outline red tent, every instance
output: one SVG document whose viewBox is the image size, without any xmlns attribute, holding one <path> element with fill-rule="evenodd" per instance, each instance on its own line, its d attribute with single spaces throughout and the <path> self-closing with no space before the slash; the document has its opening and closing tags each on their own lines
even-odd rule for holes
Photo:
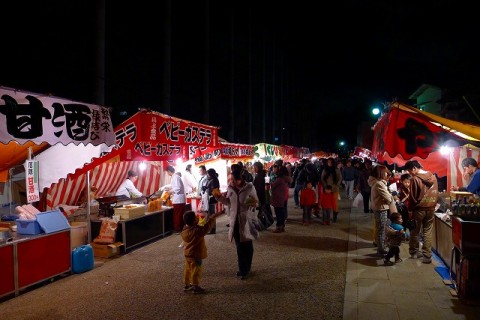
<svg viewBox="0 0 480 320">
<path fill-rule="evenodd" d="M 188 159 L 188 146 L 194 146 L 210 148 L 215 148 L 219 146 L 218 137 L 218 127 L 201 124 L 173 117 L 152 111 L 142 110 L 131 117 L 115 128 L 116 147 L 109 153 L 76 170 L 73 174 L 53 185 L 46 192 L 47 202 L 47 208 L 53 208 L 60 204 L 74 205 L 80 197 L 86 182 L 85 173 L 90 172 L 90 184 L 98 187 L 97 196 L 103 196 L 115 191 L 124 179 L 127 171 L 135 168 L 139 174 L 139 178 L 137 182 L 137 188 L 144 194 L 151 194 L 159 189 L 163 172 L 162 161 L 175 160 L 179 158 Z M 137 167 L 143 162 L 146 166 L 146 170 L 140 171 Z"/>
<path fill-rule="evenodd" d="M 468 155 L 478 159 L 478 150 L 471 144 L 480 144 L 480 127 L 443 118 L 401 103 L 395 102 L 390 105 L 388 110 L 377 122 L 374 127 L 373 155 L 379 163 L 385 161 L 403 166 L 407 160 L 416 159 L 428 170 L 435 173 L 440 177 L 447 176 L 447 189 L 452 183 L 459 186 L 457 178 L 461 176 L 462 169 L 460 164 L 462 159 Z"/>
</svg>

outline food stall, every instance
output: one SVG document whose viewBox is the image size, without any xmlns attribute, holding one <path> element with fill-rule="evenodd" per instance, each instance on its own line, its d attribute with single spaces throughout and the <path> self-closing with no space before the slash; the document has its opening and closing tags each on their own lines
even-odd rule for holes
<svg viewBox="0 0 480 320">
<path fill-rule="evenodd" d="M 145 196 L 149 197 L 170 181 L 169 177 L 163 173 L 168 161 L 187 160 L 189 146 L 210 147 L 218 147 L 218 128 L 189 121 L 147 110 L 141 110 L 115 128 L 116 147 L 109 153 L 99 158 L 79 169 L 73 174 L 51 186 L 47 192 L 48 206 L 53 207 L 62 203 L 73 204 L 81 195 L 81 191 L 77 186 L 83 184 L 86 180 L 97 188 L 96 194 L 98 198 L 112 196 L 125 178 L 127 170 L 134 170 L 138 173 L 137 188 Z M 147 241 L 164 236 L 172 232 L 173 211 L 171 207 L 165 206 L 158 210 L 151 212 L 144 206 L 142 215 L 120 220 L 117 232 L 117 240 L 123 242 L 125 251 Z M 92 230 L 89 234 L 92 240 L 98 235 L 102 217 L 98 215 L 91 215 L 89 225 Z M 126 203 L 119 203 L 115 208 L 122 206 Z"/>
<path fill-rule="evenodd" d="M 435 173 L 439 177 L 447 176 L 447 182 L 444 190 L 440 190 L 440 196 L 446 204 L 449 212 L 436 212 L 433 230 L 433 248 L 450 270 L 458 276 L 460 265 L 463 269 L 467 265 L 476 265 L 476 255 L 464 256 L 456 244 L 455 238 L 459 228 L 454 228 L 457 219 L 452 213 L 451 203 L 459 197 L 467 197 L 469 202 L 477 202 L 477 199 L 472 198 L 468 195 L 448 191 L 452 185 L 466 186 L 468 182 L 462 174 L 463 170 L 461 163 L 464 158 L 469 157 L 480 160 L 480 127 L 443 118 L 401 103 L 393 102 L 374 126 L 373 156 L 380 162 L 394 163 L 401 167 L 408 160 L 418 160 L 425 169 Z M 466 284 L 478 281 L 474 274 L 469 269 L 463 273 L 464 280 L 460 281 L 459 294 L 465 293 Z M 460 261 L 466 261 L 463 265 Z"/>
<path fill-rule="evenodd" d="M 253 160 L 254 152 L 254 146 L 245 144 L 230 143 L 222 140 L 217 148 L 207 148 L 194 146 L 190 147 L 189 154 L 189 158 L 194 160 L 196 166 L 205 165 L 208 169 L 213 168 L 217 172 L 220 185 L 220 191 L 225 192 L 228 186 L 228 176 L 231 164 L 240 162 L 240 161 L 245 163 Z M 187 197 L 187 203 L 191 203 L 192 210 L 199 210 L 200 208 L 201 198 L 194 194 Z M 217 201 L 215 211 L 220 212 L 224 211 L 224 205 Z"/>
<path fill-rule="evenodd" d="M 109 112 L 108 108 L 10 88 L 0 87 L 0 123 L 0 156 L 9 156 L 10 160 L 1 163 L 2 181 L 7 181 L 17 172 L 24 171 L 26 190 L 25 202 L 39 204 L 38 168 L 52 165 L 51 163 L 32 160 L 32 153 L 43 151 L 56 144 L 79 146 L 104 144 L 111 145 L 114 140 Z M 40 283 L 71 270 L 71 237 L 70 226 L 61 212 L 55 211 L 37 212 L 34 220 L 10 220 L 11 214 L 7 218 L 2 212 L 2 227 L 10 233 L 0 241 L 0 265 L 2 269 L 0 277 L 0 297 L 13 294 L 18 295 L 20 291 L 35 284 Z M 18 205 L 9 200 L 8 206 Z M 24 160 L 26 164 L 24 168 L 21 165 Z M 52 229 L 51 222 L 55 223 Z"/>
</svg>

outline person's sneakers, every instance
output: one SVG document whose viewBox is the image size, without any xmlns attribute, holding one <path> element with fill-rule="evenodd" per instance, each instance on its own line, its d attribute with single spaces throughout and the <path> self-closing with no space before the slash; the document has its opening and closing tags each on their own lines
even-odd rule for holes
<svg viewBox="0 0 480 320">
<path fill-rule="evenodd" d="M 240 271 L 237 271 L 236 276 L 241 280 L 245 280 L 247 277 L 247 275 L 243 275 Z"/>
<path fill-rule="evenodd" d="M 414 259 L 422 258 L 423 256 L 424 255 L 420 252 L 416 252 L 411 254 L 411 258 Z"/>
<path fill-rule="evenodd" d="M 300 208 L 299 205 L 295 205 L 294 208 L 296 209 Z"/>
<path fill-rule="evenodd" d="M 395 258 L 395 263 L 400 263 L 404 261 L 400 258 Z"/>
<path fill-rule="evenodd" d="M 193 292 L 195 294 L 201 294 L 206 292 L 206 290 L 197 285 L 196 285 L 194 286 L 193 287 L 192 293 Z"/>
<path fill-rule="evenodd" d="M 387 266 L 392 266 L 393 264 L 394 263 L 389 260 L 385 259 L 384 261 L 384 265 Z"/>
<path fill-rule="evenodd" d="M 429 264 L 433 261 L 432 260 L 431 258 L 423 257 L 421 262 L 425 264 Z"/>
<path fill-rule="evenodd" d="M 183 290 L 186 291 L 184 292 L 190 291 L 194 289 L 194 286 L 192 285 L 185 285 Z"/>
</svg>

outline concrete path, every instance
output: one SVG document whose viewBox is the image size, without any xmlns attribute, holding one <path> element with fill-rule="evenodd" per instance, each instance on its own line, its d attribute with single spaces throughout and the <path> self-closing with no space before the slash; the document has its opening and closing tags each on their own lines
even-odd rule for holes
<svg viewBox="0 0 480 320">
<path fill-rule="evenodd" d="M 420 261 L 408 259 L 406 244 L 402 246 L 403 263 L 385 268 L 377 257 L 371 239 L 371 216 L 350 208 L 350 200 L 340 200 L 340 213 L 338 223 L 327 226 L 320 225 L 318 218 L 309 226 L 301 225 L 302 210 L 293 208 L 293 199 L 289 199 L 289 217 L 285 233 L 279 234 L 264 231 L 254 245 L 255 249 L 252 274 L 247 280 L 239 280 L 235 275 L 237 270 L 235 247 L 227 238 L 226 216 L 221 216 L 217 222 L 217 234 L 205 236 L 209 254 L 205 261 L 201 285 L 207 290 L 207 294 L 184 293 L 182 284 L 183 258 L 180 236 L 172 235 L 141 247 L 115 259 L 96 260 L 96 268 L 85 273 L 68 275 L 23 292 L 18 296 L 0 301 L 0 314 L 3 319 L 87 319 L 91 320 L 126 319 L 276 319 L 479 319 L 480 308 L 465 305 L 450 294 L 448 288 L 434 269 L 434 264 L 424 266 Z"/>
<path fill-rule="evenodd" d="M 397 319 L 433 319 L 480 319 L 480 306 L 476 305 L 467 305 L 463 301 L 452 295 L 450 291 L 451 287 L 445 284 L 439 273 L 434 268 L 438 266 L 443 266 L 443 262 L 436 256 L 431 264 L 423 264 L 420 259 L 411 259 L 408 252 L 408 243 L 402 243 L 400 255 L 404 262 L 389 266 L 383 266 L 383 259 L 374 256 L 376 251 L 372 243 L 373 216 L 369 214 L 364 214 L 362 209 L 352 208 L 350 216 L 349 243 L 343 317 L 344 320 Z"/>
</svg>

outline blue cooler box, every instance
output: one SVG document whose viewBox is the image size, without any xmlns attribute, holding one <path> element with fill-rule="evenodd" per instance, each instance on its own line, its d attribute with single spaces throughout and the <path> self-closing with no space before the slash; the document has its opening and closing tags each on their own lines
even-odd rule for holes
<svg viewBox="0 0 480 320">
<path fill-rule="evenodd" d="M 42 233 L 42 231 L 39 224 L 37 220 L 33 220 L 33 219 L 29 220 L 17 219 L 16 221 L 17 229 L 17 233 L 19 234 L 30 235 L 34 235 Z"/>
<path fill-rule="evenodd" d="M 82 273 L 93 269 L 94 265 L 94 258 L 93 249 L 91 245 L 83 245 L 76 248 L 72 251 L 72 273 Z"/>
<path fill-rule="evenodd" d="M 70 225 L 67 219 L 60 210 L 54 210 L 52 211 L 48 211 L 39 213 L 36 215 L 38 223 L 41 229 L 46 233 L 51 233 L 60 231 L 70 229 Z"/>
</svg>

